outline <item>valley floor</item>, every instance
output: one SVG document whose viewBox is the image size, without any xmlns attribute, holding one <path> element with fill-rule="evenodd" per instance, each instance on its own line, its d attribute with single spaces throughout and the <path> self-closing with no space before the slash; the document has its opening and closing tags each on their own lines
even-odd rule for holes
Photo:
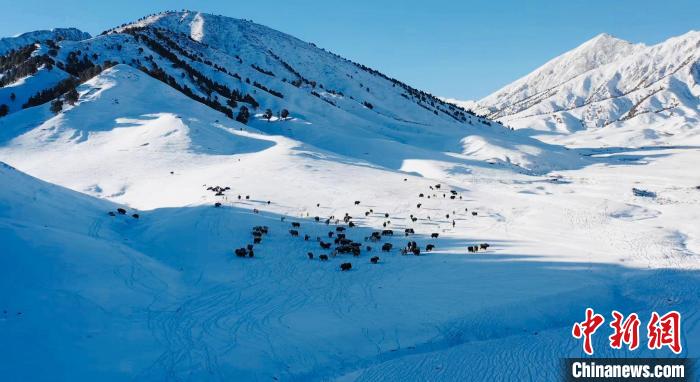
<svg viewBox="0 0 700 382">
<path fill-rule="evenodd" d="M 570 336 L 570 328 L 589 306 L 606 315 L 614 309 L 647 317 L 651 310 L 683 312 L 684 356 L 698 356 L 698 258 L 699 180 L 685 176 L 700 153 L 697 149 L 646 150 L 642 152 L 610 153 L 602 163 L 545 177 L 513 175 L 507 171 L 475 168 L 470 173 L 449 173 L 434 163 L 415 162 L 405 171 L 430 172 L 434 180 L 309 156 L 279 142 L 272 149 L 222 165 L 215 181 L 233 189 L 219 198 L 202 186 L 209 183 L 205 172 L 178 181 L 184 169 L 163 177 L 156 197 L 177 204 L 191 198 L 191 206 L 154 208 L 145 198 L 124 196 L 109 198 L 143 208 L 139 219 L 105 214 L 109 208 L 75 212 L 94 216 L 78 220 L 69 228 L 46 221 L 43 230 L 33 216 L 0 219 L 5 254 L 1 268 L 15 270 L 3 278 L 0 330 L 4 339 L 1 373 L 23 379 L 121 379 L 127 376 L 142 380 L 182 379 L 297 380 L 559 380 L 559 358 L 582 355 L 581 345 Z M 323 253 L 314 239 L 325 236 L 330 227 L 312 217 L 341 216 L 347 211 L 360 226 L 349 229 L 348 236 L 360 241 L 385 221 L 399 233 L 409 226 L 416 229 L 415 242 L 436 244 L 436 250 L 419 257 L 382 253 L 379 265 L 369 264 L 370 253 L 322 262 L 307 259 L 306 252 Z M 268 224 L 271 232 L 256 249 L 256 258 L 235 258 L 231 250 L 249 243 L 251 226 Z M 611 351 L 603 334 L 594 342 L 600 356 L 659 356 L 659 351 Z M 288 236 L 289 221 L 301 222 L 300 232 L 311 235 L 311 242 Z M 492 244 L 486 252 L 466 254 L 466 245 L 485 242 Z M 657 198 L 634 197 L 632 187 L 653 190 Z M 462 200 L 442 197 L 447 188 L 459 190 Z M 351 272 L 341 272 L 338 267 L 343 260 L 354 263 Z M 407 239 L 401 236 L 389 240 L 400 248 Z M 409 214 L 417 215 L 420 221 L 409 225 Z M 268 171 L 277 174 L 274 182 L 268 182 Z M 428 187 L 440 183 L 442 192 Z M 238 201 L 238 193 L 252 197 Z M 224 207 L 211 207 L 218 199 Z M 42 210 L 41 204 L 27 210 Z"/>
</svg>

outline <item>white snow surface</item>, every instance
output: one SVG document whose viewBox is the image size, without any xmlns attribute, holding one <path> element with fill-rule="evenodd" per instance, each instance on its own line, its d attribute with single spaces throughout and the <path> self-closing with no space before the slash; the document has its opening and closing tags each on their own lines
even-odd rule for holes
<svg viewBox="0 0 700 382">
<path fill-rule="evenodd" d="M 254 117 L 244 126 L 126 64 L 117 65 L 79 86 L 79 102 L 54 115 L 46 105 L 15 111 L 0 122 L 0 275 L 0 375 L 11 380 L 210 380 L 351 381 L 562 380 L 561 358 L 583 356 L 581 343 L 571 338 L 571 327 L 590 306 L 609 320 L 610 311 L 637 312 L 644 321 L 652 311 L 679 310 L 683 315 L 683 357 L 698 357 L 700 334 L 698 326 L 700 230 L 700 175 L 695 171 L 700 149 L 691 145 L 640 147 L 598 145 L 543 143 L 526 131 L 512 131 L 474 116 L 471 125 L 428 112 L 395 93 L 390 83 L 315 49 L 299 50 L 303 42 L 252 23 L 192 12 L 158 14 L 137 23 L 177 29 L 211 47 L 201 51 L 245 76 L 262 80 L 265 75 L 246 68 L 253 62 L 280 73 L 281 69 L 264 53 L 271 48 L 292 65 L 344 92 L 335 107 L 291 85 L 273 81 L 286 94 L 283 100 L 259 94 L 261 109 L 287 107 L 292 113 L 288 119 Z M 61 51 L 81 47 L 110 60 L 138 54 L 129 36 L 117 33 L 79 42 L 64 41 Z M 348 237 L 374 249 L 359 256 L 339 255 L 322 263 L 317 236 L 326 241 L 336 226 L 345 226 Z M 676 356 L 666 351 L 610 350 L 604 329 L 595 336 L 595 356 Z M 252 258 L 237 258 L 232 250 L 252 243 L 251 227 L 270 226 Z M 409 240 L 437 247 L 418 256 L 402 256 L 398 251 Z M 387 223 L 396 235 L 376 244 L 362 240 Z M 369 87 L 373 111 L 346 97 L 362 94 L 358 82 Z M 323 220 L 350 214 L 357 227 Z M 468 255 L 466 245 L 490 243 L 489 249 Z M 634 196 L 632 187 L 656 192 L 655 198 Z M 206 188 L 217 185 L 231 187 L 219 197 Z M 300 237 L 290 237 L 291 222 L 300 222 Z M 383 242 L 394 243 L 392 252 L 379 251 Z M 339 271 L 342 262 L 352 262 L 352 271 Z M 601 62 L 615 53 L 589 56 Z M 404 237 L 404 228 L 414 228 L 415 235 Z M 246 61 L 236 67 L 235 51 Z M 370 256 L 380 256 L 379 264 L 370 264 Z M 119 207 L 128 213 L 110 216 Z M 121 52 L 108 48 L 122 42 Z"/>
</svg>

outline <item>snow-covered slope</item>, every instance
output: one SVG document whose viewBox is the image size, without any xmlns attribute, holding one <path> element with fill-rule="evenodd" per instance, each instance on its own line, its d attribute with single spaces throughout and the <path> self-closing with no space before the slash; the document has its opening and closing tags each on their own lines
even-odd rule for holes
<svg viewBox="0 0 700 382">
<path fill-rule="evenodd" d="M 700 140 L 697 127 L 700 117 L 700 32 L 690 32 L 653 46 L 634 44 L 603 34 L 552 60 L 533 72 L 478 102 L 474 110 L 518 129 L 532 129 L 549 133 L 565 134 L 578 133 L 575 137 L 562 138 L 564 143 L 603 146 L 625 145 L 629 142 L 637 146 L 660 144 L 686 144 Z"/>
</svg>

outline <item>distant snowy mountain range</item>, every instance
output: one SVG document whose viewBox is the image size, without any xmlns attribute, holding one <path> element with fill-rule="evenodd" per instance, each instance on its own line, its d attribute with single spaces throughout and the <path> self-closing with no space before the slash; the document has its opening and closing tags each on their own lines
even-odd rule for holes
<svg viewBox="0 0 700 382">
<path fill-rule="evenodd" d="M 700 117 L 700 32 L 692 31 L 652 46 L 631 43 L 606 34 L 599 35 L 576 48 L 548 62 L 536 70 L 479 101 L 455 102 L 490 118 L 496 119 L 511 127 L 565 135 L 580 132 L 580 140 L 590 143 L 597 140 L 602 146 L 629 143 L 640 145 L 679 143 L 698 138 Z"/>
</svg>

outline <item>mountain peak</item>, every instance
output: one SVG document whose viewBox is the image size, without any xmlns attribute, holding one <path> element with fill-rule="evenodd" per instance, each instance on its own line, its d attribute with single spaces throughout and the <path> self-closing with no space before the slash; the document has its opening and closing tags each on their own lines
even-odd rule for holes
<svg viewBox="0 0 700 382">
<path fill-rule="evenodd" d="M 12 37 L 0 38 L 0 55 L 4 54 L 9 51 L 16 48 L 39 41 L 52 40 L 58 41 L 62 40 L 77 41 L 88 39 L 92 37 L 89 33 L 80 30 L 76 28 L 55 28 L 51 30 L 38 30 L 24 33 Z"/>
</svg>

